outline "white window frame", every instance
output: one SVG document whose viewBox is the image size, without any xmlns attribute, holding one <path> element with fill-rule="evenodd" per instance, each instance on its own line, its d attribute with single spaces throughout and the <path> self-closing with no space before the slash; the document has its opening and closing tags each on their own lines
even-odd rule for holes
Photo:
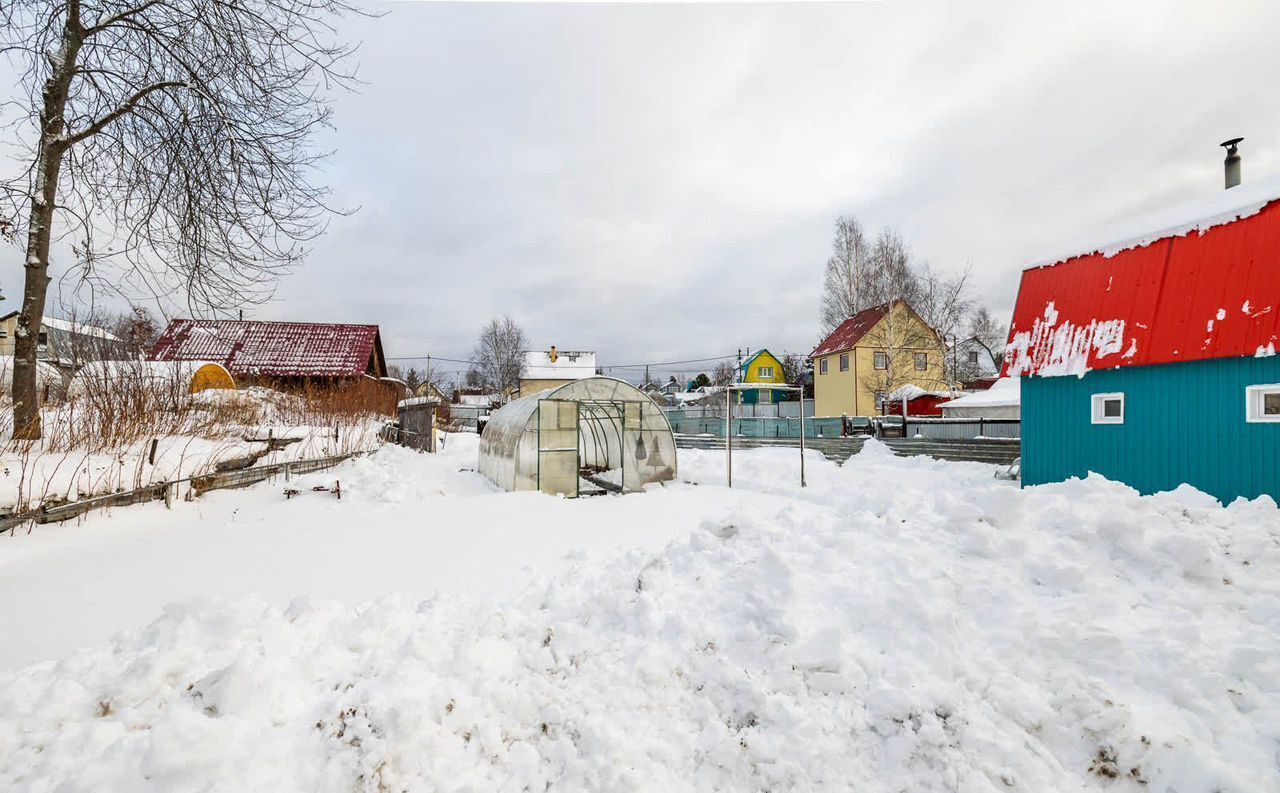
<svg viewBox="0 0 1280 793">
<path fill-rule="evenodd" d="M 765 378 L 774 378 L 774 367 L 770 366 L 760 366 L 758 369 L 758 377 Z"/>
<path fill-rule="evenodd" d="M 889 367 L 889 357 L 887 352 L 878 351 L 873 353 L 873 369 L 880 371 L 888 371 Z M 883 366 L 879 365 L 881 361 L 885 362 Z"/>
<path fill-rule="evenodd" d="M 839 371 L 844 372 L 849 370 L 849 363 L 850 353 L 845 353 L 839 355 Z"/>
<path fill-rule="evenodd" d="M 1268 394 L 1280 394 L 1280 384 L 1257 384 L 1246 387 L 1246 422 L 1251 423 L 1280 423 L 1280 415 L 1274 416 L 1263 415 L 1263 404 L 1264 396 Z"/>
<path fill-rule="evenodd" d="M 915 371 L 927 371 L 928 367 L 928 353 L 914 353 L 913 359 Z"/>
<path fill-rule="evenodd" d="M 1124 425 L 1126 412 L 1125 397 L 1124 392 L 1110 392 L 1108 393 L 1099 393 L 1091 395 L 1091 423 L 1097 425 Z M 1117 398 L 1120 402 L 1120 416 L 1116 417 L 1104 416 L 1106 402 Z"/>
<path fill-rule="evenodd" d="M 826 375 L 828 372 L 828 365 L 829 357 L 822 357 L 819 362 L 819 375 Z"/>
<path fill-rule="evenodd" d="M 979 365 L 979 355 L 978 351 L 974 350 L 970 350 L 968 353 L 968 362 L 970 366 L 975 366 Z"/>
</svg>

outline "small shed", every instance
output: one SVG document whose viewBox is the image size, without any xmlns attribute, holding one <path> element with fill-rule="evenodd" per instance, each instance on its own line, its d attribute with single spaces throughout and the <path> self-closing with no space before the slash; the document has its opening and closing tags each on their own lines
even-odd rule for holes
<svg viewBox="0 0 1280 793">
<path fill-rule="evenodd" d="M 437 409 L 441 403 L 440 400 L 430 397 L 415 397 L 399 401 L 397 408 L 399 426 L 397 439 L 400 445 L 426 452 L 435 452 L 435 422 Z"/>
<path fill-rule="evenodd" d="M 1016 419 L 1020 418 L 1020 379 L 1016 377 L 1006 377 L 999 379 L 986 390 L 968 393 L 939 405 L 941 415 L 948 418 L 1001 418 Z"/>
<path fill-rule="evenodd" d="M 514 400 L 491 415 L 480 440 L 479 473 L 507 491 L 532 490 L 575 497 L 589 490 L 635 492 L 650 483 L 672 480 L 676 472 L 676 449 L 671 427 L 659 406 L 637 388 L 619 379 L 598 376 L 579 380 Z"/>
<path fill-rule="evenodd" d="M 887 415 L 903 415 L 903 403 L 906 402 L 906 415 L 918 417 L 932 416 L 936 417 L 943 415 L 939 405 L 955 398 L 957 392 L 949 391 L 928 391 L 913 384 L 908 384 L 892 391 L 886 398 L 885 411 Z"/>
</svg>

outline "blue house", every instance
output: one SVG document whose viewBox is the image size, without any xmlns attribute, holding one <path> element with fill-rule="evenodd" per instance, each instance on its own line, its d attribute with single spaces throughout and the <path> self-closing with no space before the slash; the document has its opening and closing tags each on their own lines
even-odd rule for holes
<svg viewBox="0 0 1280 793">
<path fill-rule="evenodd" d="M 1280 183 L 1217 193 L 1210 201 L 1158 217 L 1129 240 L 1096 246 L 1023 273 L 1006 353 L 1005 375 L 1022 375 L 1022 479 L 1024 486 L 1059 481 L 1095 472 L 1146 493 L 1169 490 L 1186 482 L 1224 502 L 1267 494 L 1280 500 L 1280 327 Z"/>
</svg>

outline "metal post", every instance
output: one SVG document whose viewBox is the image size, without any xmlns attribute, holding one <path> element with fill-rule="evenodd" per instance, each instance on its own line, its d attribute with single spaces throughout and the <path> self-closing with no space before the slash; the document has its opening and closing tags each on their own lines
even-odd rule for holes
<svg viewBox="0 0 1280 793">
<path fill-rule="evenodd" d="M 800 388 L 800 442 L 801 458 L 800 462 L 801 484 L 802 488 L 807 486 L 805 472 L 805 439 L 803 387 Z"/>
<path fill-rule="evenodd" d="M 726 406 L 725 429 L 727 460 L 727 479 L 728 487 L 732 488 L 732 444 L 731 421 L 731 387 L 726 386 Z"/>
</svg>

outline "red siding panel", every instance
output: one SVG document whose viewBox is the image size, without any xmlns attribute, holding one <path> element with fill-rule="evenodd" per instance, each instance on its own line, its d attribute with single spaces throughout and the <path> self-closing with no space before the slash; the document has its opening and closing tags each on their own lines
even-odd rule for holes
<svg viewBox="0 0 1280 793">
<path fill-rule="evenodd" d="M 1256 214 L 1203 231 L 1163 239 L 1107 257 L 1097 252 L 1024 272 L 1011 328 L 1005 366 L 1005 375 L 1080 375 L 1089 370 L 1250 355 L 1280 346 L 1280 202 L 1273 202 Z"/>
</svg>

